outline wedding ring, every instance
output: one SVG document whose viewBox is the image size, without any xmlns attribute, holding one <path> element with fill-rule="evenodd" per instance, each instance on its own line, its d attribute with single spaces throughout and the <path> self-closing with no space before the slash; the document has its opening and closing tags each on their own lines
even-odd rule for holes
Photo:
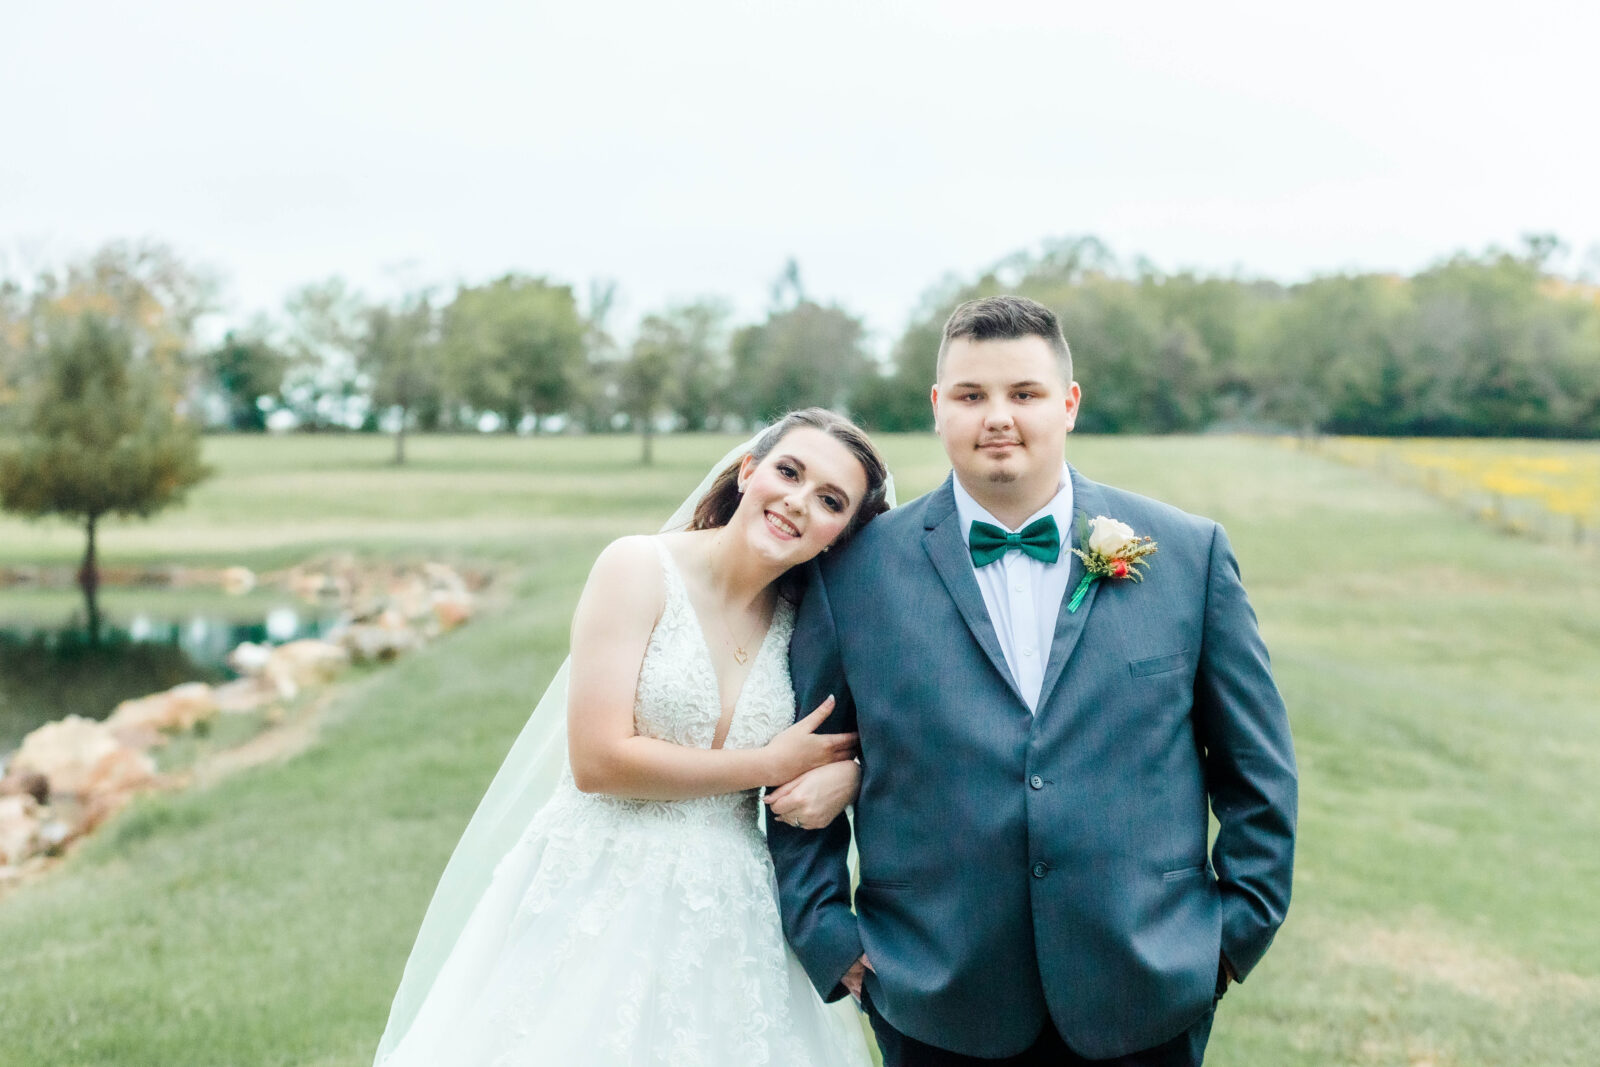
<svg viewBox="0 0 1600 1067">
<path fill-rule="evenodd" d="M 799 829 L 805 829 L 803 823 L 799 817 L 795 817 L 791 820 L 794 826 Z"/>
</svg>

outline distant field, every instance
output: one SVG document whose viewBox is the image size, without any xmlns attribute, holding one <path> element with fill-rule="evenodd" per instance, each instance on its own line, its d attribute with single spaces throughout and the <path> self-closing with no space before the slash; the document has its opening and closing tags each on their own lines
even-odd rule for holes
<svg viewBox="0 0 1600 1067">
<path fill-rule="evenodd" d="M 1600 547 L 1600 442 L 1518 440 L 1362 438 L 1320 438 L 1295 444 L 1346 462 L 1369 467 L 1453 503 L 1508 532 L 1538 534 L 1549 540 L 1585 548 Z"/>
<path fill-rule="evenodd" d="M 111 524 L 101 541 L 105 561 L 274 567 L 327 551 L 485 561 L 507 568 L 501 609 L 393 667 L 355 675 L 339 687 L 317 744 L 297 757 L 189 794 L 143 800 L 44 882 L 0 900 L 0 936 L 8 966 L 0 984 L 0 1061 L 36 1067 L 368 1064 L 422 907 L 467 815 L 563 653 L 570 610 L 597 548 L 615 535 L 653 529 L 732 440 L 698 435 L 658 439 L 656 468 L 636 467 L 637 440 L 426 438 L 412 443 L 410 467 L 390 468 L 388 441 L 364 438 L 211 439 L 206 456 L 221 471 L 181 508 L 147 523 Z M 1250 438 L 1071 438 L 1068 457 L 1087 475 L 1160 497 L 1228 525 L 1290 709 L 1302 772 L 1302 835 L 1291 918 L 1261 967 L 1223 1002 L 1209 1059 L 1219 1065 L 1538 1067 L 1600 1064 L 1600 927 L 1593 902 L 1600 879 L 1600 561 L 1555 542 L 1511 536 L 1384 472 Z M 80 547 L 73 528 L 0 519 L 0 564 L 71 562 Z M 938 484 L 944 458 L 931 436 L 884 437 L 903 500 Z"/>
</svg>

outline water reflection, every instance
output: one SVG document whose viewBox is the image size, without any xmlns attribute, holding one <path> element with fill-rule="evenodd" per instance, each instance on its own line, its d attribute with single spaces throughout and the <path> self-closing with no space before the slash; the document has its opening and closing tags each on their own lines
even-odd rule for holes
<svg viewBox="0 0 1600 1067">
<path fill-rule="evenodd" d="M 136 612 L 122 625 L 103 619 L 98 642 L 91 641 L 83 625 L 55 628 L 0 623 L 0 754 L 13 750 L 30 730 L 71 713 L 101 720 L 123 700 L 155 692 L 188 681 L 220 682 L 235 676 L 225 656 L 242 641 L 278 643 L 323 634 L 334 624 L 337 616 L 304 614 L 295 608 L 279 606 L 254 621 L 199 615 L 174 621 Z"/>
</svg>

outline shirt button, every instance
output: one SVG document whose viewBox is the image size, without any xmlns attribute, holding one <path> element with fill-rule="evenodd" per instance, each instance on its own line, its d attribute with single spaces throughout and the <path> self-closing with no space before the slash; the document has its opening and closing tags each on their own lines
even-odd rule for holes
<svg viewBox="0 0 1600 1067">
<path fill-rule="evenodd" d="M 1035 878 L 1040 879 L 1044 878 L 1048 872 L 1048 868 L 1046 864 L 1042 862 L 1036 862 L 1032 868 L 1032 874 Z"/>
<path fill-rule="evenodd" d="M 1030 777 L 1029 782 L 1030 786 L 1036 790 L 1042 789 L 1044 785 L 1044 781 L 1040 775 L 1035 774 Z"/>
<path fill-rule="evenodd" d="M 1030 657 L 1034 655 L 1034 648 L 1029 647 L 1022 649 L 1024 657 Z"/>
<path fill-rule="evenodd" d="M 1019 593 L 1023 591 L 1024 587 L 1022 584 L 1016 584 L 1012 587 L 1014 591 Z"/>
</svg>

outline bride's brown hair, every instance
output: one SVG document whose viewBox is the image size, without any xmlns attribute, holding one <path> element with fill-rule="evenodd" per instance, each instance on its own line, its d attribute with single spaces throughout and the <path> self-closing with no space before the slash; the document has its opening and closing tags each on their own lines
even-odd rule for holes
<svg viewBox="0 0 1600 1067">
<path fill-rule="evenodd" d="M 848 419 L 828 409 L 814 407 L 789 412 L 763 432 L 750 449 L 749 455 L 758 462 L 764 459 L 787 433 L 799 427 L 810 427 L 823 431 L 842 443 L 860 463 L 866 475 L 867 490 L 850 522 L 835 543 L 841 543 L 872 518 L 887 510 L 886 491 L 888 473 L 886 464 L 864 432 Z M 742 459 L 720 472 L 696 508 L 686 529 L 702 530 L 722 527 L 730 521 L 742 496 L 738 483 Z"/>
</svg>

